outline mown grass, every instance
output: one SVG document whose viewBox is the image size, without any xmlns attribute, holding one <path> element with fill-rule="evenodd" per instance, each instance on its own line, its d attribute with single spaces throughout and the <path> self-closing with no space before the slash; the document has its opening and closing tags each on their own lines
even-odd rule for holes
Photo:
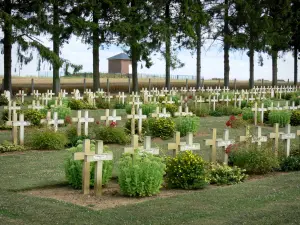
<svg viewBox="0 0 300 225">
<path fill-rule="evenodd" d="M 6 156 L 0 156 L 1 183 L 0 194 L 0 224 L 111 224 L 235 224 L 300 224 L 300 202 L 299 191 L 300 173 L 291 173 L 248 182 L 234 186 L 211 188 L 200 191 L 192 191 L 186 194 L 168 198 L 151 200 L 142 203 L 98 211 L 94 211 L 86 208 L 55 200 L 23 195 L 16 191 L 44 186 L 64 184 L 63 162 L 66 152 L 31 152 L 24 155 Z"/>
</svg>

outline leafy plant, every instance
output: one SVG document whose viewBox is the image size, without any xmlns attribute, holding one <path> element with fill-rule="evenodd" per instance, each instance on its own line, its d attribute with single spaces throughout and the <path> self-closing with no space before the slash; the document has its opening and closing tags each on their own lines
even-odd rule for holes
<svg viewBox="0 0 300 225">
<path fill-rule="evenodd" d="M 142 134 L 145 134 L 149 133 L 149 121 L 153 119 L 151 118 L 149 119 L 143 120 L 142 127 Z M 129 134 L 131 134 L 131 123 L 132 119 L 128 119 L 125 124 L 125 131 Z M 138 120 L 135 120 L 135 133 L 138 133 Z"/>
<path fill-rule="evenodd" d="M 6 97 L 1 95 L 0 98 L 0 106 L 7 106 L 9 102 L 7 98 Z"/>
<path fill-rule="evenodd" d="M 40 124 L 41 119 L 45 118 L 44 117 L 44 114 L 40 111 L 31 109 L 27 109 L 19 112 L 24 114 L 24 120 L 29 121 L 32 125 L 37 126 L 41 125 Z"/>
<path fill-rule="evenodd" d="M 77 161 L 73 160 L 73 157 L 70 157 L 66 159 L 65 164 L 65 174 L 68 182 L 73 188 L 77 189 L 81 189 L 82 187 L 82 167 L 83 161 Z M 108 183 L 112 176 L 113 165 L 113 161 L 103 161 L 102 176 L 102 184 L 105 185 Z M 95 163 L 91 162 L 90 175 L 90 184 L 93 188 L 94 184 L 94 171 Z M 79 141 L 77 147 L 76 146 L 68 150 L 73 153 L 78 152 L 82 152 L 83 146 L 82 141 Z M 95 143 L 91 141 L 90 149 L 92 153 L 93 152 L 95 151 Z M 111 152 L 106 148 L 108 147 L 104 147 L 104 152 Z"/>
<path fill-rule="evenodd" d="M 72 109 L 70 110 L 74 110 L 89 109 L 95 109 L 95 107 L 86 102 L 82 100 L 71 99 L 68 103 L 68 107 Z"/>
<path fill-rule="evenodd" d="M 294 110 L 293 112 L 292 110 L 290 121 L 291 126 L 299 126 L 300 124 L 300 110 Z"/>
<path fill-rule="evenodd" d="M 181 136 L 186 136 L 188 132 L 196 133 L 198 131 L 200 124 L 200 118 L 198 117 L 192 116 L 194 117 L 178 117 L 174 119 L 174 121 L 176 125 L 176 130 L 180 132 Z"/>
<path fill-rule="evenodd" d="M 77 135 L 77 127 L 73 126 L 69 125 L 71 126 L 68 126 L 65 132 L 66 135 L 68 139 L 68 145 L 71 146 L 75 146 L 78 141 L 79 140 L 83 140 L 89 138 L 89 137 L 84 135 L 78 136 Z"/>
<path fill-rule="evenodd" d="M 200 109 L 199 105 L 197 108 L 193 107 L 190 108 L 191 110 L 196 116 L 201 117 L 205 117 L 209 115 L 209 110 L 208 106 L 204 105 L 202 105 Z"/>
<path fill-rule="evenodd" d="M 282 111 L 273 111 L 269 113 L 269 123 L 273 125 L 273 124 L 278 123 L 279 123 L 281 127 L 285 125 L 290 123 L 291 116 L 291 112 L 290 111 L 286 111 L 284 110 Z"/>
<path fill-rule="evenodd" d="M 149 128 L 151 132 L 153 137 L 159 137 L 163 139 L 167 139 L 172 137 L 175 131 L 175 123 L 169 118 L 159 118 L 152 121 L 154 122 L 149 124 Z"/>
<path fill-rule="evenodd" d="M 177 113 L 178 107 L 178 106 L 174 104 L 166 104 L 164 105 L 166 109 L 166 111 L 170 113 L 173 118 L 175 114 L 176 111 Z"/>
<path fill-rule="evenodd" d="M 120 103 L 116 103 L 114 108 L 117 109 L 125 109 L 127 105 L 126 106 L 126 102 L 125 104 Z"/>
<path fill-rule="evenodd" d="M 245 175 L 245 170 L 239 168 L 235 166 L 233 167 L 229 167 L 231 166 L 216 164 L 218 165 L 212 165 L 210 172 L 210 174 L 211 184 L 224 185 L 230 185 L 240 183 L 244 181 L 247 177 L 246 173 Z"/>
<path fill-rule="evenodd" d="M 216 117 L 220 117 L 224 115 L 221 111 L 212 111 L 208 114 L 211 116 Z"/>
<path fill-rule="evenodd" d="M 0 153 L 8 152 L 17 151 L 24 151 L 26 150 L 24 146 L 16 145 L 11 143 L 7 141 L 4 141 L 0 146 Z"/>
<path fill-rule="evenodd" d="M 142 113 L 142 114 L 147 116 L 147 117 L 154 112 L 155 112 L 155 110 L 157 106 L 157 105 L 152 103 L 149 103 L 141 105 Z"/>
<path fill-rule="evenodd" d="M 39 130 L 32 131 L 27 144 L 33 149 L 38 150 L 59 150 L 64 149 L 68 142 L 67 135 L 66 137 L 65 133 L 59 132 L 54 132 L 53 130 L 49 129 L 37 129 Z"/>
<path fill-rule="evenodd" d="M 288 156 L 290 157 L 285 157 L 281 160 L 280 165 L 281 170 L 284 171 L 288 172 L 289 171 L 300 171 L 300 156 Z"/>
<path fill-rule="evenodd" d="M 233 166 L 237 166 L 241 168 L 246 170 L 247 173 L 252 174 L 264 174 L 270 172 L 279 167 L 279 162 L 272 149 L 272 147 L 267 145 L 263 147 L 259 147 L 256 145 L 246 143 L 248 144 L 240 145 L 236 148 L 231 150 L 230 152 L 229 159 Z"/>
<path fill-rule="evenodd" d="M 184 151 L 186 152 L 181 152 L 174 158 L 168 157 L 166 160 L 166 182 L 168 187 L 171 188 L 194 189 L 200 189 L 205 187 L 209 182 L 209 175 L 207 170 L 205 161 L 198 155 L 194 154 L 190 151 Z"/>
<path fill-rule="evenodd" d="M 130 142 L 130 138 L 129 137 L 126 133 L 124 128 L 120 127 L 115 127 L 107 126 L 109 127 L 103 126 L 96 126 L 93 130 L 94 136 L 95 134 L 95 139 L 102 140 L 103 140 L 105 144 L 125 144 Z"/>
<path fill-rule="evenodd" d="M 96 103 L 96 107 L 99 109 L 108 109 L 110 108 L 110 104 L 109 102 L 104 100 L 100 97 L 95 99 Z"/>
<path fill-rule="evenodd" d="M 133 155 L 127 154 L 123 154 L 118 164 L 118 182 L 120 186 L 121 191 L 123 195 L 134 197 L 139 196 L 137 197 L 151 196 L 159 193 L 161 187 L 163 182 L 163 176 L 165 172 L 165 165 L 160 157 L 154 156 L 150 154 L 145 153 L 141 154 L 137 151 Z"/>
</svg>

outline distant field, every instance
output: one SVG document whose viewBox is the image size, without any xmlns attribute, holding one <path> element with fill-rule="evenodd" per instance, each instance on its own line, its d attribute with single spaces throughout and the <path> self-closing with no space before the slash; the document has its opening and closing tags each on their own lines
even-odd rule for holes
<svg viewBox="0 0 300 225">
<path fill-rule="evenodd" d="M 29 93 L 31 90 L 31 80 L 34 79 L 34 88 L 43 91 L 47 90 L 52 88 L 52 78 L 23 77 L 12 77 L 13 92 L 22 89 L 27 90 Z M 84 86 L 84 78 L 73 78 L 61 78 L 61 88 L 70 91 L 74 89 L 78 89 L 83 92 Z M 109 86 L 110 92 L 114 92 L 123 91 L 128 92 L 129 81 L 128 78 L 109 78 Z M 160 88 L 164 87 L 165 80 L 161 78 L 151 78 L 151 87 L 155 87 Z M 223 81 L 213 80 L 204 80 L 204 87 L 211 86 L 215 87 L 220 84 L 221 88 L 223 85 Z M 186 80 L 171 80 L 171 86 L 179 88 L 186 86 Z M 248 81 L 244 80 L 236 81 L 236 89 L 248 89 Z M 142 88 L 149 87 L 149 78 L 139 78 L 139 87 Z M 107 78 L 100 78 L 100 84 L 103 89 L 107 92 Z M 86 88 L 92 88 L 92 78 L 86 78 Z M 195 80 L 188 80 L 188 87 L 192 87 L 195 86 L 196 82 Z M 234 89 L 234 80 L 230 80 L 230 88 Z M 261 86 L 261 81 L 256 81 L 255 85 Z M 270 81 L 264 83 L 265 86 L 271 85 Z M 287 82 L 283 83 L 283 82 L 278 85 L 287 85 Z"/>
</svg>

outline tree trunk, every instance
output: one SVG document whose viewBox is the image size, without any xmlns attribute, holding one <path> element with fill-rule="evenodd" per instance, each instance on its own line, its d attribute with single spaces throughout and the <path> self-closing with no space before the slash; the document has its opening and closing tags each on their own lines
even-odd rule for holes
<svg viewBox="0 0 300 225">
<path fill-rule="evenodd" d="M 196 89 L 199 89 L 201 85 L 201 56 L 202 38 L 202 31 L 200 23 L 199 25 L 198 23 L 196 29 L 197 41 L 197 45 L 196 49 L 197 53 L 196 52 L 197 56 L 196 62 L 197 60 L 196 71 Z"/>
<path fill-rule="evenodd" d="M 278 51 L 276 50 L 272 50 L 272 84 L 273 88 L 275 86 L 277 86 L 277 75 L 278 69 L 277 65 L 278 55 Z"/>
<path fill-rule="evenodd" d="M 171 89 L 170 78 L 171 57 L 171 43 L 170 26 L 170 4 L 169 0 L 166 4 L 165 12 L 165 16 L 166 26 L 167 27 L 166 32 L 166 45 L 165 56 L 166 66 L 165 70 L 166 76 L 165 87 L 169 90 Z"/>
<path fill-rule="evenodd" d="M 250 44 L 249 55 L 249 62 L 250 70 L 249 83 L 249 87 L 251 90 L 254 86 L 254 50 L 252 46 Z"/>
<path fill-rule="evenodd" d="M 230 69 L 229 60 L 229 56 L 230 44 L 228 38 L 229 40 L 229 18 L 228 20 L 229 12 L 229 5 L 228 0 L 225 0 L 225 8 L 224 25 L 224 85 L 225 87 L 229 87 L 229 75 Z"/>
<path fill-rule="evenodd" d="M 12 91 L 11 80 L 12 72 L 11 74 L 12 66 L 12 41 L 13 43 L 12 36 L 12 24 L 10 20 L 10 18 L 6 19 L 5 18 L 4 31 L 4 90 L 10 91 L 11 92 Z M 11 15 L 11 4 L 10 0 L 5 0 L 4 5 L 4 10 L 6 14 L 10 17 Z"/>
<path fill-rule="evenodd" d="M 296 46 L 294 46 L 294 85 L 296 86 L 298 82 L 298 48 L 297 50 Z"/>
<path fill-rule="evenodd" d="M 99 51 L 100 45 L 99 32 L 98 25 L 96 30 L 95 28 L 93 31 L 93 89 L 95 93 L 100 87 L 100 83 L 99 64 Z M 93 22 L 94 24 L 98 24 L 99 22 L 99 18 L 98 14 L 94 9 L 93 14 Z"/>
<path fill-rule="evenodd" d="M 59 27 L 59 10 L 58 3 L 56 0 L 53 4 L 53 38 L 53 51 L 59 58 L 60 44 L 60 34 L 58 29 Z M 55 63 L 53 63 L 53 93 L 54 91 L 55 95 L 59 95 L 58 94 L 60 90 L 60 79 L 59 72 L 60 66 Z"/>
<path fill-rule="evenodd" d="M 134 44 L 133 46 L 132 44 L 131 49 L 132 66 L 132 90 L 133 92 L 137 92 L 139 91 L 138 84 L 138 74 L 137 69 L 138 65 L 137 61 L 138 63 L 138 55 L 137 50 Z"/>
</svg>

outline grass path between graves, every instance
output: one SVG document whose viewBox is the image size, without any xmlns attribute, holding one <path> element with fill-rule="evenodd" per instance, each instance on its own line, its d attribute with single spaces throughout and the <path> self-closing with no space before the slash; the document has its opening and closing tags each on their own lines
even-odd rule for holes
<svg viewBox="0 0 300 225">
<path fill-rule="evenodd" d="M 258 180 L 254 180 L 238 185 L 208 189 L 168 198 L 151 200 L 142 203 L 110 209 L 95 211 L 79 206 L 55 200 L 24 195 L 17 192 L 21 190 L 52 185 L 65 185 L 63 162 L 68 155 L 67 151 L 49 152 L 38 152 L 34 151 L 22 154 L 8 155 L 0 155 L 0 224 L 65 224 L 108 224 L 112 225 L 121 224 L 225 224 L 300 224 L 300 172 L 290 173 Z"/>
</svg>

